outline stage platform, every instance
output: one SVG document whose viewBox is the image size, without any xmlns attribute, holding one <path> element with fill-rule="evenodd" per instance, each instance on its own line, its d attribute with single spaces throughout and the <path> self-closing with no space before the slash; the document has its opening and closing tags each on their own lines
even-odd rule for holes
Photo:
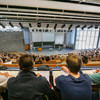
<svg viewBox="0 0 100 100">
<path fill-rule="evenodd" d="M 38 51 L 37 49 L 35 50 L 29 50 L 25 51 L 25 53 L 29 53 L 39 55 L 47 55 L 48 56 L 58 54 L 64 54 L 74 51 L 73 49 L 63 48 L 59 51 L 59 50 L 60 49 L 56 48 L 52 50 L 53 51 L 49 50 L 49 48 L 43 48 L 42 51 Z"/>
</svg>

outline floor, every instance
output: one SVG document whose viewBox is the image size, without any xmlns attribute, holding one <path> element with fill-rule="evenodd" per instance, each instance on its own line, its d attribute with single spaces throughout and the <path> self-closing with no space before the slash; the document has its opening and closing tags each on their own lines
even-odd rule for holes
<svg viewBox="0 0 100 100">
<path fill-rule="evenodd" d="M 54 50 L 49 50 L 49 48 L 45 48 L 47 49 L 42 49 L 42 51 L 34 50 L 29 50 L 24 52 L 29 53 L 39 55 L 45 55 L 49 56 L 53 54 L 53 55 L 56 54 L 63 54 L 68 53 L 74 51 L 73 49 L 63 48 L 60 50 L 58 48 L 52 49 Z"/>
</svg>

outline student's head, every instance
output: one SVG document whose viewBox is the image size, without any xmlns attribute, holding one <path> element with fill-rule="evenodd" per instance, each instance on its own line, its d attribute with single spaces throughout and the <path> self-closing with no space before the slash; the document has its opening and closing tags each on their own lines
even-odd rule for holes
<svg viewBox="0 0 100 100">
<path fill-rule="evenodd" d="M 76 55 L 72 54 L 73 55 L 69 55 L 66 60 L 66 62 L 68 66 L 69 71 L 75 74 L 77 74 L 79 71 L 81 67 L 82 63 L 81 59 Z"/>
<path fill-rule="evenodd" d="M 43 57 L 40 59 L 44 60 L 44 57 Z"/>
<path fill-rule="evenodd" d="M 66 61 L 66 57 L 62 56 L 61 59 L 62 62 Z"/>
<path fill-rule="evenodd" d="M 32 56 L 28 54 L 25 54 L 20 57 L 18 63 L 19 61 L 20 70 L 25 71 L 31 71 L 33 68 L 33 57 Z"/>
<path fill-rule="evenodd" d="M 4 65 L 3 64 L 3 61 L 0 57 L 0 66 Z"/>
<path fill-rule="evenodd" d="M 86 64 L 88 63 L 88 57 L 87 56 L 83 56 L 82 59 L 83 63 Z"/>
<path fill-rule="evenodd" d="M 46 56 L 46 60 L 47 62 L 50 61 L 50 57 L 48 56 Z"/>
</svg>

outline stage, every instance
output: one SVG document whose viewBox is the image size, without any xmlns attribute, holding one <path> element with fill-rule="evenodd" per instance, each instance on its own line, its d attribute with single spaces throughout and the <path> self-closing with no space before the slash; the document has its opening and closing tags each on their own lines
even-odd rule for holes
<svg viewBox="0 0 100 100">
<path fill-rule="evenodd" d="M 63 48 L 62 48 L 59 50 L 58 48 L 52 49 L 54 50 L 49 50 L 49 48 L 43 48 L 42 51 L 38 51 L 38 49 L 34 50 L 28 50 L 24 52 L 27 53 L 39 55 L 47 55 L 48 56 L 58 54 L 64 54 L 74 51 L 73 49 Z"/>
</svg>

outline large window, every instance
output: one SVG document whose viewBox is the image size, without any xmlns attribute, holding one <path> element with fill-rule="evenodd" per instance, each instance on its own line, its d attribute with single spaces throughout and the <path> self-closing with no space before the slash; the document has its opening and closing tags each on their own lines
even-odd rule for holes
<svg viewBox="0 0 100 100">
<path fill-rule="evenodd" d="M 98 48 L 100 48 L 100 40 L 99 38 L 99 43 Z"/>
<path fill-rule="evenodd" d="M 83 30 L 80 28 L 78 30 L 77 28 L 76 42 L 75 49 L 89 49 L 96 48 L 97 44 L 98 37 L 99 33 L 99 29 L 91 28 L 93 29 L 87 29 L 87 28 Z"/>
</svg>

